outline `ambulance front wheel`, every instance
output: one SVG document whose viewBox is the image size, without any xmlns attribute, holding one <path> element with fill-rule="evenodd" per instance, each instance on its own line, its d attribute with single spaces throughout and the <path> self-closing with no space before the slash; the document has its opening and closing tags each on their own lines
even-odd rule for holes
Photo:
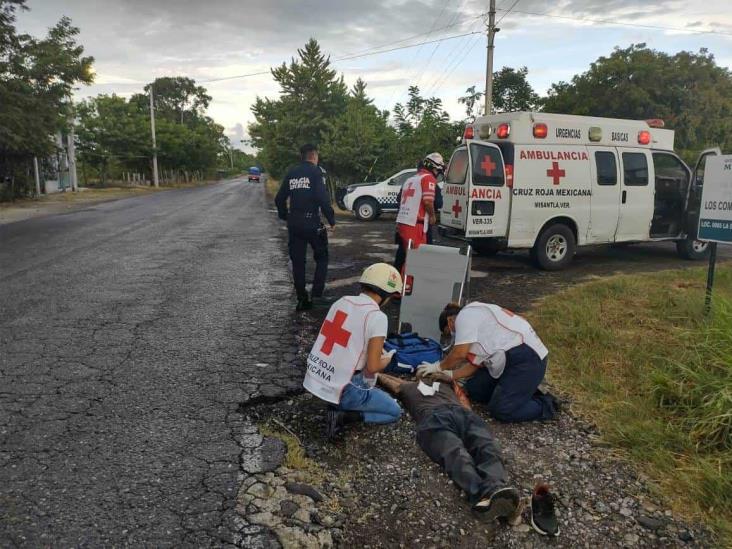
<svg viewBox="0 0 732 549">
<path fill-rule="evenodd" d="M 709 243 L 689 238 L 676 241 L 677 254 L 684 259 L 691 260 L 701 260 L 707 258 L 710 252 Z"/>
<path fill-rule="evenodd" d="M 379 207 L 377 201 L 371 198 L 362 198 L 357 200 L 354 206 L 354 213 L 359 220 L 367 221 L 371 221 L 377 218 L 380 213 Z"/>
<path fill-rule="evenodd" d="M 573 231 L 566 225 L 558 223 L 544 229 L 540 235 L 531 251 L 531 255 L 532 259 L 537 266 L 544 270 L 560 270 L 567 266 L 572 260 L 576 249 L 576 240 Z"/>
</svg>

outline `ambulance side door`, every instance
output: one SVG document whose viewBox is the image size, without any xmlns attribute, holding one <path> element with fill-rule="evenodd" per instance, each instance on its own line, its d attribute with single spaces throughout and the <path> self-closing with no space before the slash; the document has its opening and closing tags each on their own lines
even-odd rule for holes
<svg viewBox="0 0 732 549">
<path fill-rule="evenodd" d="M 638 148 L 619 148 L 621 184 L 620 211 L 615 240 L 619 242 L 624 241 L 644 241 L 649 239 L 650 226 L 654 210 L 653 164 L 650 151 Z"/>
<path fill-rule="evenodd" d="M 617 149 L 610 147 L 589 147 L 592 187 L 590 221 L 590 230 L 588 236 L 588 243 L 609 243 L 615 240 L 620 210 L 621 190 L 618 155 Z"/>
<path fill-rule="evenodd" d="M 467 145 L 463 145 L 454 151 L 448 165 L 445 175 L 442 192 L 443 196 L 443 206 L 440 212 L 440 225 L 462 230 L 465 229 L 467 216 L 468 168 L 469 162 Z"/>
<path fill-rule="evenodd" d="M 482 142 L 470 142 L 468 147 L 470 161 L 467 217 L 466 226 L 466 237 L 504 237 L 508 236 L 511 193 L 506 183 L 504 160 L 500 148 L 494 144 Z"/>
</svg>

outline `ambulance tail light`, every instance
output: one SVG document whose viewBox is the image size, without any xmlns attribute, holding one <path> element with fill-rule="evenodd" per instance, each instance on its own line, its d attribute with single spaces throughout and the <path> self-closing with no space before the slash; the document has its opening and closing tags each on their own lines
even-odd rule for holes
<svg viewBox="0 0 732 549">
<path fill-rule="evenodd" d="M 466 126 L 465 131 L 464 129 L 463 139 L 466 140 L 470 140 L 474 139 L 474 127 L 472 126 Z"/>
<path fill-rule="evenodd" d="M 511 164 L 506 164 L 505 167 L 506 186 L 509 188 L 513 188 L 513 165 Z"/>
<path fill-rule="evenodd" d="M 507 139 L 510 134 L 510 124 L 506 123 L 502 123 L 500 124 L 499 124 L 496 130 L 496 136 L 500 139 Z"/>
<path fill-rule="evenodd" d="M 638 143 L 642 145 L 646 145 L 650 144 L 651 140 L 651 135 L 649 131 L 645 130 L 641 130 L 638 134 Z"/>
<path fill-rule="evenodd" d="M 547 137 L 548 133 L 548 128 L 546 124 L 542 123 L 535 123 L 533 126 L 533 136 L 536 138 L 543 139 Z"/>
</svg>

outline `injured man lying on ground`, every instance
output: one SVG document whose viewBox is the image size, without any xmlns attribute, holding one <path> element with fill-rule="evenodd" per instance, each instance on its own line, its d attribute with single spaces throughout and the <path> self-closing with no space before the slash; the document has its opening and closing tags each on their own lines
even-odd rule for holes
<svg viewBox="0 0 732 549">
<path fill-rule="evenodd" d="M 377 380 L 381 385 L 401 401 L 416 423 L 416 437 L 418 445 L 433 461 L 439 464 L 453 481 L 465 492 L 472 507 L 476 512 L 484 514 L 487 520 L 509 519 L 519 513 L 520 494 L 517 489 L 509 485 L 500 450 L 484 421 L 470 409 L 466 399 L 462 402 L 453 389 L 452 384 L 426 381 L 413 382 L 380 373 Z M 554 511 L 554 497 L 545 485 L 540 485 L 535 488 L 531 506 L 532 514 L 532 525 L 540 534 L 555 536 L 559 534 L 558 523 Z"/>
</svg>

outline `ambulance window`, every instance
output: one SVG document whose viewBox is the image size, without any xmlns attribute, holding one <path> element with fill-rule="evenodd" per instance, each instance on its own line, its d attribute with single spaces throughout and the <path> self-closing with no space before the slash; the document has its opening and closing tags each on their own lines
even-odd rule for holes
<svg viewBox="0 0 732 549">
<path fill-rule="evenodd" d="M 450 161 L 445 179 L 446 184 L 464 184 L 466 179 L 467 172 L 468 154 L 466 148 L 460 148 L 454 152 Z"/>
<path fill-rule="evenodd" d="M 616 158 L 614 152 L 604 151 L 597 151 L 595 154 L 597 177 L 597 184 L 608 186 L 616 185 L 617 181 L 617 173 Z"/>
<path fill-rule="evenodd" d="M 648 185 L 648 167 L 646 155 L 643 153 L 623 153 L 622 156 L 624 172 L 624 184 L 627 186 L 644 186 Z"/>
<path fill-rule="evenodd" d="M 689 173 L 686 167 L 680 159 L 674 155 L 666 153 L 653 153 L 652 155 L 654 166 L 654 171 L 656 182 L 656 187 L 663 186 L 672 186 L 685 192 L 688 186 L 689 178 Z"/>
<path fill-rule="evenodd" d="M 482 145 L 474 144 L 470 144 L 470 153 L 472 165 L 472 182 L 474 185 L 487 186 L 504 186 L 504 168 L 501 154 L 499 149 Z"/>
</svg>

